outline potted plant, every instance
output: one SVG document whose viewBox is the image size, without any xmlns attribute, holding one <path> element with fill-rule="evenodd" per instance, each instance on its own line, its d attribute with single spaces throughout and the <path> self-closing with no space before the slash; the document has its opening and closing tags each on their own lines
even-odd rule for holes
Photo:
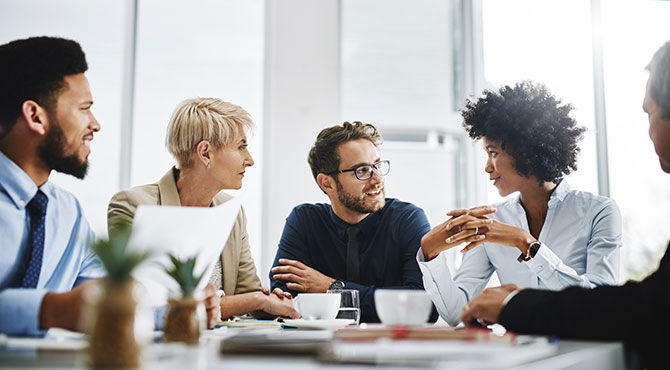
<svg viewBox="0 0 670 370">
<path fill-rule="evenodd" d="M 149 256 L 150 252 L 127 252 L 127 246 L 131 231 L 128 228 L 110 236 L 108 240 L 99 240 L 90 247 L 100 260 L 107 272 L 107 276 L 101 280 L 102 289 L 94 305 L 94 318 L 89 340 L 90 361 L 93 368 L 137 368 L 140 364 L 140 349 L 135 339 L 134 327 L 136 307 L 137 303 L 133 295 L 134 281 L 131 276 L 131 272 Z"/>
<path fill-rule="evenodd" d="M 197 258 L 193 257 L 183 260 L 180 259 L 171 254 L 168 254 L 173 266 L 167 266 L 165 270 L 178 284 L 180 288 L 180 295 L 168 299 L 168 307 L 165 317 L 164 328 L 164 339 L 167 341 L 175 341 L 193 344 L 199 343 L 200 334 L 204 329 L 205 312 L 201 300 L 194 296 L 197 285 L 204 276 L 204 272 L 198 276 L 194 274 L 194 269 Z"/>
</svg>

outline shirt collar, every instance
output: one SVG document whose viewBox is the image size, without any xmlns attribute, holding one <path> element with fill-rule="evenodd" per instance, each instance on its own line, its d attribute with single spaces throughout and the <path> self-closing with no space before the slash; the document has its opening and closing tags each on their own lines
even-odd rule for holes
<svg viewBox="0 0 670 370">
<path fill-rule="evenodd" d="M 18 209 L 23 209 L 34 196 L 37 192 L 38 188 L 30 177 L 15 163 L 0 151 L 0 185 L 5 191 Z M 42 186 L 45 190 L 49 188 L 49 180 Z"/>
<path fill-rule="evenodd" d="M 565 179 L 560 179 L 556 187 L 550 196 L 548 203 L 548 207 L 552 207 L 565 199 L 566 195 L 571 191 L 570 187 L 568 183 Z M 519 207 L 523 207 L 521 201 L 520 194 L 516 194 L 516 202 Z"/>
<path fill-rule="evenodd" d="M 570 190 L 570 187 L 568 183 L 565 179 L 561 179 L 552 193 L 549 200 L 548 205 L 550 207 L 558 203 L 563 201 Z"/>
<path fill-rule="evenodd" d="M 374 227 L 379 221 L 381 219 L 382 215 L 391 202 L 389 198 L 386 198 L 386 202 L 384 207 L 380 210 L 376 212 L 371 213 L 357 224 L 350 224 L 339 218 L 334 212 L 332 206 L 328 208 L 330 208 L 330 216 L 332 221 L 334 222 L 338 229 L 338 234 L 346 235 L 346 231 L 348 227 L 355 226 L 360 229 L 360 234 L 365 234 L 365 231 L 370 229 Z"/>
</svg>

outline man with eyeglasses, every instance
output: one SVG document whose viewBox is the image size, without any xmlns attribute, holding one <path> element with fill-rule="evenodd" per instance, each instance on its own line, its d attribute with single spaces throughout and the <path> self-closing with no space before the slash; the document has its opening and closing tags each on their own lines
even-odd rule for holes
<svg viewBox="0 0 670 370">
<path fill-rule="evenodd" d="M 380 159 L 379 146 L 383 139 L 373 125 L 356 122 L 325 128 L 318 136 L 309 153 L 308 161 L 317 184 L 330 200 L 330 204 L 303 204 L 295 207 L 287 219 L 270 275 L 271 285 L 293 293 L 308 292 L 314 293 L 340 289 L 356 289 L 360 293 L 361 322 L 379 322 L 374 303 L 374 290 L 380 288 L 423 289 L 422 276 L 415 258 L 422 236 L 431 229 L 423 210 L 409 203 L 390 198 L 385 199 L 384 178 L 390 171 L 390 161 Z"/>
</svg>

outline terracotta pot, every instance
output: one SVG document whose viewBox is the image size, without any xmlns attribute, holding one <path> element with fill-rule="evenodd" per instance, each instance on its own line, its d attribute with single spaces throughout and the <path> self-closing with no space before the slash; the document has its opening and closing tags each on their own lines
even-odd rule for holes
<svg viewBox="0 0 670 370">
<path fill-rule="evenodd" d="M 103 281 L 103 290 L 94 304 L 93 310 L 94 314 L 93 324 L 89 338 L 89 345 L 90 363 L 93 368 L 136 368 L 140 366 L 140 348 L 135 338 L 134 327 L 137 302 L 133 296 L 134 281 L 120 286 L 110 285 Z"/>
<path fill-rule="evenodd" d="M 204 319 L 203 315 L 204 307 L 201 301 L 191 297 L 178 299 L 169 299 L 163 328 L 164 334 L 164 340 L 170 342 L 181 342 L 198 345 L 201 333 L 204 329 Z"/>
</svg>

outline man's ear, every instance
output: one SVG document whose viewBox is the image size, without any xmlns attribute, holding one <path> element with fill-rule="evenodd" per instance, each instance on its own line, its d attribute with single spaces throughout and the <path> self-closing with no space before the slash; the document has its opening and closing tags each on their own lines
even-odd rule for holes
<svg viewBox="0 0 670 370">
<path fill-rule="evenodd" d="M 47 112 L 43 107 L 36 102 L 32 100 L 27 100 L 22 103 L 21 109 L 21 117 L 25 120 L 30 131 L 36 132 L 41 135 L 45 135 L 47 130 L 48 121 L 48 117 Z"/>
<path fill-rule="evenodd" d="M 319 173 L 316 179 L 317 183 L 322 191 L 327 194 L 329 194 L 336 190 L 336 184 L 333 177 L 332 176 L 321 173 Z"/>
<path fill-rule="evenodd" d="M 211 155 L 212 147 L 211 143 L 207 140 L 202 140 L 197 144 L 196 149 L 196 160 L 201 163 L 206 167 L 210 163 L 211 159 Z"/>
</svg>

